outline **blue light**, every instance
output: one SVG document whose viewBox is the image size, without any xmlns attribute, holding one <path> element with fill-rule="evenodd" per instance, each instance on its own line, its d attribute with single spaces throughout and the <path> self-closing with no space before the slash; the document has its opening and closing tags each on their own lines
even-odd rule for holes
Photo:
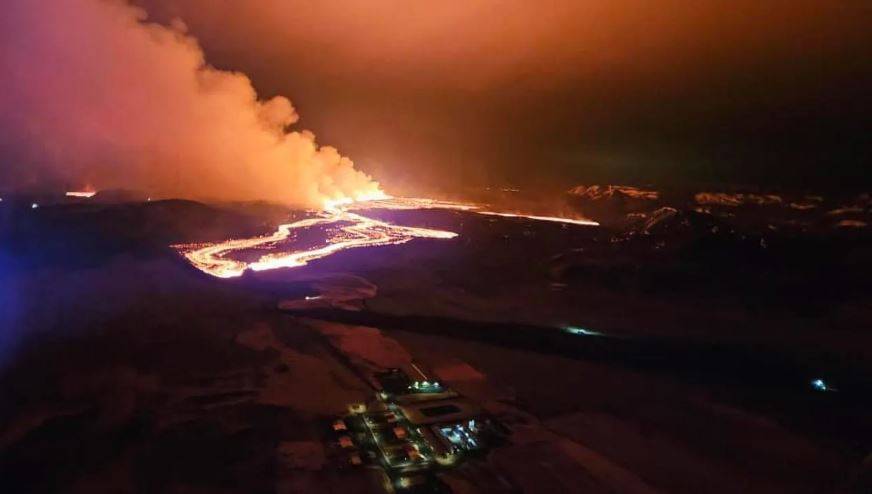
<svg viewBox="0 0 872 494">
<path fill-rule="evenodd" d="M 580 327 L 574 326 L 567 326 L 562 329 L 566 332 L 574 335 L 593 336 L 602 336 L 603 334 L 595 331 Z"/>
<path fill-rule="evenodd" d="M 825 392 L 830 390 L 829 386 L 821 379 L 815 379 L 811 381 L 811 385 L 815 390 Z"/>
</svg>

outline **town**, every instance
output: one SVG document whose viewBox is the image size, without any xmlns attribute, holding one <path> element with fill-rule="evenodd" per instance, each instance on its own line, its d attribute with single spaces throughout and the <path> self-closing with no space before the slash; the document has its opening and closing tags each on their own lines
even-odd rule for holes
<svg viewBox="0 0 872 494">
<path fill-rule="evenodd" d="M 452 468 L 466 459 L 480 456 L 490 448 L 504 441 L 508 431 L 493 418 L 488 416 L 476 403 L 435 380 L 427 380 L 427 376 L 415 364 L 411 364 L 423 380 L 414 380 L 403 370 L 395 368 L 373 374 L 374 383 L 379 389 L 368 402 L 350 404 L 348 413 L 332 423 L 335 440 L 344 451 L 346 460 L 354 466 L 382 469 L 385 489 L 389 492 L 441 492 L 441 484 L 434 474 L 441 470 Z"/>
</svg>

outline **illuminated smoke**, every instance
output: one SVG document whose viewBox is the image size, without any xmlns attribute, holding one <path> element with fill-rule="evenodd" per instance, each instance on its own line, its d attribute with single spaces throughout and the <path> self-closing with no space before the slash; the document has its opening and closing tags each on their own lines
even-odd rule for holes
<svg viewBox="0 0 872 494">
<path fill-rule="evenodd" d="M 268 199 L 301 206 L 320 207 L 329 202 L 381 196 L 379 186 L 332 147 L 318 147 L 311 132 L 286 130 L 299 119 L 289 99 L 279 96 L 261 101 L 245 74 L 216 69 L 206 64 L 202 50 L 179 20 L 169 27 L 146 22 L 145 12 L 118 0 L 10 0 L 4 3 L 0 24 L 0 55 L 5 71 L 0 83 L 0 152 L 5 159 L 0 171 L 0 183 L 21 185 L 53 180 L 75 185 L 89 183 L 99 188 L 143 189 L 162 196 L 231 200 Z"/>
</svg>

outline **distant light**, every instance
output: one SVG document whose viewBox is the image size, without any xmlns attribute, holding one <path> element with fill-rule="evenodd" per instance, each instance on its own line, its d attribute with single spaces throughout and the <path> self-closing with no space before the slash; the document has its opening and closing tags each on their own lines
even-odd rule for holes
<svg viewBox="0 0 872 494">
<path fill-rule="evenodd" d="M 604 336 L 604 334 L 599 332 L 580 327 L 574 326 L 567 326 L 562 329 L 566 332 L 574 335 L 595 336 Z"/>
<path fill-rule="evenodd" d="M 835 391 L 835 389 L 830 387 L 824 380 L 819 378 L 811 381 L 812 388 L 818 391 L 825 392 L 831 391 Z"/>
<path fill-rule="evenodd" d="M 426 393 L 431 392 L 440 392 L 442 389 L 441 383 L 434 381 L 435 382 L 421 381 L 413 381 L 411 385 L 407 388 Z"/>
<path fill-rule="evenodd" d="M 68 191 L 65 195 L 69 197 L 88 198 L 89 198 L 93 197 L 96 193 L 97 192 L 91 191 Z"/>
<path fill-rule="evenodd" d="M 310 300 L 314 300 L 319 299 L 321 298 L 320 294 L 319 296 L 307 296 L 306 295 L 305 300 L 309 301 Z"/>
<path fill-rule="evenodd" d="M 35 209 L 39 207 L 40 206 L 36 203 L 32 203 L 31 206 L 32 209 Z"/>
<path fill-rule="evenodd" d="M 599 226 L 599 223 L 595 221 L 584 219 L 576 219 L 559 217 L 543 216 L 499 212 L 487 211 L 473 211 L 479 214 L 485 215 L 514 218 L 529 219 L 540 221 L 553 222 L 568 224 L 573 224 L 587 226 Z"/>
</svg>

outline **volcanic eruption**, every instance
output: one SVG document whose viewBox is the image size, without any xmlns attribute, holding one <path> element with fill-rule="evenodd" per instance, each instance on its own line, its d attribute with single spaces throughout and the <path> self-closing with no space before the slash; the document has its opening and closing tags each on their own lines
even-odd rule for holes
<svg viewBox="0 0 872 494">
<path fill-rule="evenodd" d="M 260 99 L 247 75 L 209 66 L 202 49 L 179 19 L 167 26 L 149 22 L 145 11 L 118 0 L 51 0 L 36 7 L 31 1 L 15 0 L 7 5 L 2 27 L 2 57 L 13 70 L 3 79 L 0 100 L 0 126 L 7 130 L 0 138 L 0 150 L 18 164 L 0 171 L 7 183 L 25 185 L 47 177 L 67 183 L 89 183 L 102 190 L 114 187 L 145 190 L 153 197 L 180 197 L 213 200 L 266 200 L 321 211 L 308 219 L 281 225 L 275 234 L 208 245 L 177 247 L 196 267 L 219 277 L 239 276 L 245 269 L 259 270 L 298 266 L 346 248 L 401 243 L 417 237 L 453 238 L 452 232 L 393 225 L 351 212 L 347 206 L 355 201 L 368 201 L 372 207 L 476 209 L 478 213 L 517 216 L 509 213 L 490 212 L 463 204 L 397 200 L 380 203 L 371 201 L 389 199 L 377 183 L 331 146 L 319 147 L 312 132 L 288 130 L 299 118 L 289 99 L 283 96 Z M 224 257 L 228 252 L 285 240 L 296 229 L 331 225 L 340 222 L 341 228 L 320 247 L 267 255 L 250 265 Z M 67 192 L 68 196 L 81 198 L 95 195 L 90 188 L 84 192 Z M 531 215 L 534 220 L 586 222 Z"/>
<path fill-rule="evenodd" d="M 281 95 L 261 100 L 246 75 L 209 66 L 198 43 L 178 19 L 167 26 L 149 22 L 145 11 L 118 0 L 52 0 L 36 3 L 25 0 L 5 2 L 0 27 L 0 55 L 7 70 L 0 83 L 0 150 L 12 165 L 0 168 L 0 179 L 8 186 L 32 186 L 50 179 L 67 183 L 90 183 L 101 189 L 117 187 L 145 189 L 157 197 L 185 197 L 224 200 L 265 199 L 292 205 L 321 208 L 328 202 L 382 197 L 380 186 L 333 147 L 318 145 L 312 132 L 287 129 L 299 119 L 289 99 Z"/>
</svg>

